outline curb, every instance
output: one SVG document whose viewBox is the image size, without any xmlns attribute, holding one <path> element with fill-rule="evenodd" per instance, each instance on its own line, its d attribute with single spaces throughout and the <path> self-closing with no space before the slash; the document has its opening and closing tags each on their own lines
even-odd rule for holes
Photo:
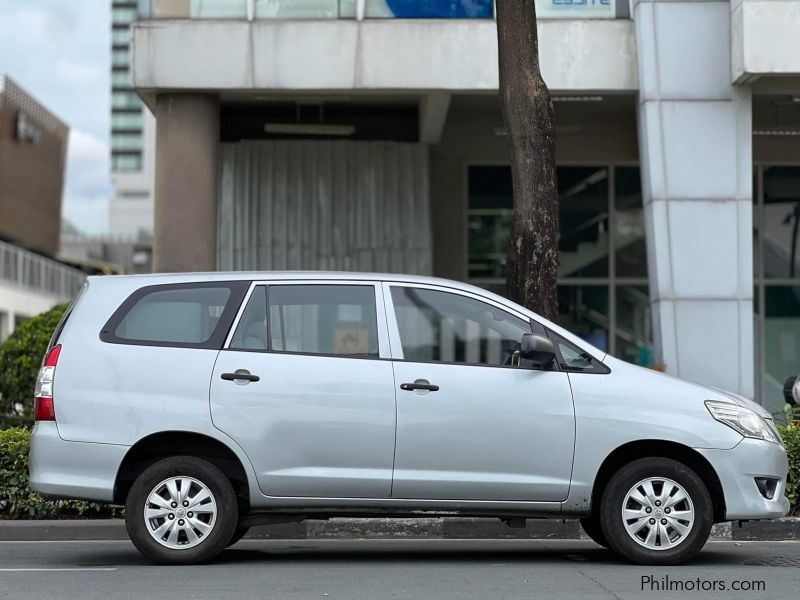
<svg viewBox="0 0 800 600">
<path fill-rule="evenodd" d="M 333 518 L 329 520 L 307 520 L 302 522 L 252 527 L 245 539 L 527 539 L 589 540 L 576 519 L 549 520 L 528 519 L 524 528 L 512 528 L 497 519 L 487 518 L 457 518 L 445 517 L 412 519 L 394 518 Z M 0 520 L 0 541 L 94 541 L 127 540 L 128 536 L 124 521 L 120 519 L 101 520 Z M 711 540 L 754 541 L 800 541 L 800 517 L 787 517 L 770 521 L 729 522 L 713 525 Z"/>
</svg>

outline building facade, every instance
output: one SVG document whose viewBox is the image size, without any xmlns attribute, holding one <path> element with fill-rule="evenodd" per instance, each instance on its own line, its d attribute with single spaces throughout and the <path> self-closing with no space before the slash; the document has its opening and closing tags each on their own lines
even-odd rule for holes
<svg viewBox="0 0 800 600">
<path fill-rule="evenodd" d="M 111 179 L 116 192 L 109 205 L 109 231 L 111 235 L 133 241 L 142 236 L 151 236 L 153 229 L 153 195 L 155 140 L 155 121 L 151 112 L 145 108 L 141 100 L 132 87 L 130 63 L 131 26 L 138 18 L 137 0 L 111 0 L 111 7 L 111 172 Z"/>
<path fill-rule="evenodd" d="M 83 273 L 62 264 L 53 258 L 59 248 L 62 195 L 69 128 L 9 77 L 0 77 L 0 342 L 4 341 L 20 322 L 74 296 L 85 278 Z"/>
<path fill-rule="evenodd" d="M 66 156 L 69 128 L 10 78 L 0 76 L 0 238 L 42 253 L 52 255 L 57 252 L 59 244 L 59 228 Z"/>
<path fill-rule="evenodd" d="M 267 0 L 150 0 L 141 3 L 133 38 L 133 87 L 156 117 L 155 266 L 157 270 L 248 269 L 342 269 L 431 273 L 503 292 L 505 247 L 512 210 L 508 143 L 499 106 L 496 33 L 492 0 L 318 0 L 306 2 Z M 783 0 L 635 0 L 631 2 L 540 0 L 537 4 L 541 69 L 555 101 L 560 219 L 559 322 L 605 351 L 644 365 L 662 364 L 671 373 L 752 396 L 778 411 L 782 382 L 800 365 L 800 285 L 796 255 L 800 193 L 800 27 L 800 3 Z"/>
</svg>

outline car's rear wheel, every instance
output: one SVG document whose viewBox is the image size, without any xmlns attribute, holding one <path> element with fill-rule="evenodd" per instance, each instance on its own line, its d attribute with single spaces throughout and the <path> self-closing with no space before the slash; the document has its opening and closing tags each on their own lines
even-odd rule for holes
<svg viewBox="0 0 800 600">
<path fill-rule="evenodd" d="M 246 526 L 244 527 L 237 527 L 232 538 L 228 543 L 228 547 L 232 546 L 241 540 L 249 531 L 250 527 Z"/>
<path fill-rule="evenodd" d="M 159 563 L 174 564 L 194 564 L 212 559 L 228 545 L 236 529 L 238 518 L 237 499 L 231 483 L 219 469 L 208 461 L 188 456 L 178 456 L 161 460 L 144 470 L 134 482 L 126 500 L 126 526 L 132 542 L 143 555 Z"/>
<path fill-rule="evenodd" d="M 623 467 L 611 478 L 602 495 L 600 514 L 602 530 L 611 548 L 627 559 L 640 564 L 669 565 L 681 563 L 697 555 L 708 539 L 713 521 L 713 504 L 708 490 L 695 472 L 684 464 L 670 459 L 651 457 L 636 460 Z"/>
<path fill-rule="evenodd" d="M 609 544 L 602 530 L 599 518 L 595 515 L 586 518 L 580 519 L 581 526 L 586 534 L 597 544 L 605 548 L 609 548 Z"/>
</svg>

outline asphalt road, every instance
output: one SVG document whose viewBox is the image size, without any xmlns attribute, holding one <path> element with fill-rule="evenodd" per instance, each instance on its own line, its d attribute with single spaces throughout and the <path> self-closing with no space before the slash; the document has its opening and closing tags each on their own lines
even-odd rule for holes
<svg viewBox="0 0 800 600">
<path fill-rule="evenodd" d="M 587 541 L 497 540 L 392 540 L 356 541 L 318 540 L 280 541 L 243 541 L 225 552 L 215 564 L 189 567 L 154 566 L 142 559 L 129 542 L 0 542 L 0 598 L 105 600 L 143 598 L 168 598 L 172 600 L 255 599 L 374 600 L 381 598 L 448 599 L 545 599 L 736 598 L 797 599 L 800 586 L 800 566 L 764 566 L 748 564 L 761 561 L 800 565 L 800 542 L 711 542 L 699 558 L 689 565 L 667 568 L 640 567 L 622 563 L 610 553 Z M 715 591 L 652 591 L 648 583 L 642 590 L 642 577 L 661 583 L 667 575 L 674 581 L 717 587 Z M 761 591 L 730 591 L 731 585 L 765 586 Z"/>
</svg>

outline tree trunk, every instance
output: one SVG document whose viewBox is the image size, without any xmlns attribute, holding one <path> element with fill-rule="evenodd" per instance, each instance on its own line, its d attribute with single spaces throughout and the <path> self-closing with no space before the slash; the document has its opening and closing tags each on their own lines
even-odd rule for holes
<svg viewBox="0 0 800 600">
<path fill-rule="evenodd" d="M 553 107 L 549 91 L 540 73 L 534 0 L 496 0 L 501 105 L 511 147 L 510 157 L 514 200 L 514 211 L 507 256 L 507 290 L 510 299 L 551 320 L 555 320 L 558 313 L 556 287 L 557 283 L 559 218 L 555 160 L 555 132 Z"/>
</svg>

